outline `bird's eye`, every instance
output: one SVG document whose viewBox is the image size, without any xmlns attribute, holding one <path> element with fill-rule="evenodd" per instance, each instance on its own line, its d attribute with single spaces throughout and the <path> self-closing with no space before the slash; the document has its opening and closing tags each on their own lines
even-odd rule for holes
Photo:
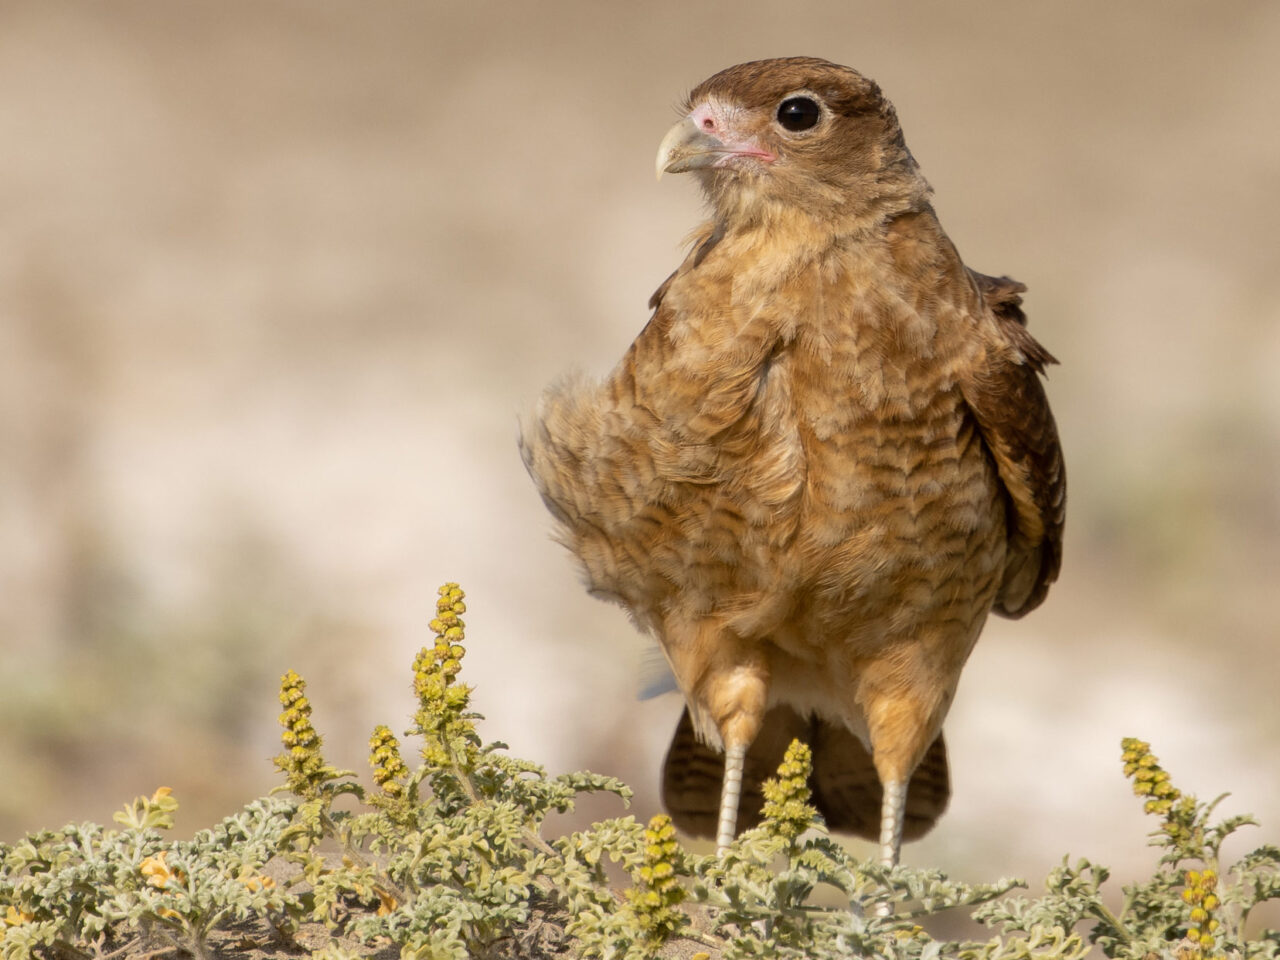
<svg viewBox="0 0 1280 960">
<path fill-rule="evenodd" d="M 786 130 L 796 132 L 812 129 L 818 122 L 821 116 L 821 110 L 818 104 L 812 99 L 808 97 L 794 97 L 783 101 L 778 108 L 777 121 Z"/>
</svg>

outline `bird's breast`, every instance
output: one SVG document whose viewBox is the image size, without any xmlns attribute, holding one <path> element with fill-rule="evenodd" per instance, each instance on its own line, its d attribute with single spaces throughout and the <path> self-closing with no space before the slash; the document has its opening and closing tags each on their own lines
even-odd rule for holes
<svg viewBox="0 0 1280 960">
<path fill-rule="evenodd" d="M 790 324 L 747 377 L 736 377 L 743 403 L 731 427 L 722 429 L 715 439 L 715 481 L 693 493 L 699 506 L 691 512 L 679 566 L 693 573 L 688 584 L 706 605 L 735 608 L 733 624 L 740 631 L 763 633 L 810 618 L 812 631 L 880 635 L 915 610 L 925 616 L 943 597 L 972 596 L 978 605 L 989 603 L 990 584 L 1003 557 L 1004 518 L 996 477 L 953 376 L 964 344 L 948 342 L 946 324 L 881 291 L 858 301 L 818 284 L 807 303 L 786 289 L 773 302 L 787 312 Z"/>
<path fill-rule="evenodd" d="M 850 540 L 862 543 L 870 565 L 882 566 L 885 549 L 916 564 L 934 553 L 939 544 L 924 535 L 944 529 L 962 537 L 982 527 L 998 498 L 995 476 L 958 388 L 944 371 L 922 359 L 854 354 L 835 364 L 808 353 L 799 344 L 772 362 L 760 390 L 756 450 L 736 465 L 742 489 L 751 490 L 759 467 L 766 466 L 771 485 L 792 482 L 791 519 L 797 530 L 796 548 L 812 552 L 828 549 L 845 551 Z"/>
</svg>

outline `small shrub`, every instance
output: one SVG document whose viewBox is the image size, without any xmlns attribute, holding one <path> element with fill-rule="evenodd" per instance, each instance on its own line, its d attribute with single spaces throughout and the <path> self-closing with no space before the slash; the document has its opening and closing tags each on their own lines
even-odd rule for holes
<svg viewBox="0 0 1280 960">
<path fill-rule="evenodd" d="M 472 689 L 459 681 L 465 651 L 464 596 L 455 583 L 441 587 L 431 642 L 412 662 L 417 708 L 406 736 L 420 741 L 419 762 L 411 768 L 392 729 L 380 724 L 370 736 L 371 789 L 325 760 L 302 677 L 289 670 L 281 680 L 283 796 L 263 798 L 187 842 L 166 839 L 178 803 L 165 787 L 126 806 L 111 829 L 87 823 L 33 834 L 0 849 L 0 959 L 138 957 L 177 948 L 203 960 L 227 944 L 296 954 L 302 933 L 322 943 L 314 960 L 356 960 L 393 946 L 404 960 L 563 955 L 608 958 L 664 956 L 814 958 L 862 956 L 927 960 L 1076 960 L 1095 946 L 1108 957 L 1197 959 L 1280 957 L 1280 934 L 1267 930 L 1250 939 L 1245 926 L 1253 907 L 1280 894 L 1280 849 L 1264 845 L 1231 866 L 1218 862 L 1222 841 L 1251 818 L 1210 821 L 1214 807 L 1178 791 L 1144 742 L 1123 743 L 1125 773 L 1159 825 L 1151 841 L 1163 852 L 1153 877 L 1125 889 L 1124 906 L 1115 914 L 1102 903 L 1106 869 L 1083 860 L 1054 870 L 1041 897 L 1005 896 L 1018 881 L 967 886 L 932 870 L 883 867 L 854 858 L 823 832 L 808 801 L 809 750 L 793 742 L 775 779 L 766 784 L 763 822 L 737 839 L 722 858 L 683 850 L 668 819 L 617 818 L 555 839 L 542 836 L 547 814 L 570 811 L 580 793 L 610 792 L 626 803 L 631 791 L 614 778 L 583 772 L 552 777 L 536 763 L 511 757 L 502 743 L 482 743 L 470 707 Z M 987 943 L 934 940 L 918 922 L 941 909 L 976 906 L 975 916 L 998 931 Z M 615 889 L 605 869 L 612 861 L 633 878 L 628 890 Z M 816 891 L 835 890 L 848 907 L 819 906 Z M 334 807 L 343 795 L 357 799 L 355 811 Z"/>
</svg>

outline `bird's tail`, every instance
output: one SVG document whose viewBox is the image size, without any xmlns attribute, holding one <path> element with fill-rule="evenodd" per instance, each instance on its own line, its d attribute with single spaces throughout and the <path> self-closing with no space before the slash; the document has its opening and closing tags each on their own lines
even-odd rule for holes
<svg viewBox="0 0 1280 960">
<path fill-rule="evenodd" d="M 870 755 L 859 739 L 843 726 L 817 718 L 804 718 L 785 704 L 771 708 L 746 757 L 738 820 L 738 832 L 759 824 L 763 805 L 762 782 L 774 775 L 792 738 L 808 742 L 813 754 L 813 772 L 810 779 L 813 803 L 832 832 L 849 833 L 875 841 L 879 836 L 882 788 Z M 717 749 L 697 740 L 687 708 L 682 714 L 664 763 L 662 791 L 664 803 L 676 826 L 694 837 L 711 837 L 715 835 L 724 765 L 723 755 Z M 944 737 L 939 733 L 913 774 L 908 788 L 904 840 L 916 840 L 929 831 L 948 805 L 950 786 Z"/>
</svg>

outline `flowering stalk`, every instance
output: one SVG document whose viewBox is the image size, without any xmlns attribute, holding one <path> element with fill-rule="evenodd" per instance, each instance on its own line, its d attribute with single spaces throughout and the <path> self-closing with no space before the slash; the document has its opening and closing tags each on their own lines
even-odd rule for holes
<svg viewBox="0 0 1280 960">
<path fill-rule="evenodd" d="M 370 764 L 373 769 L 373 779 L 385 798 L 399 798 L 404 792 L 404 779 L 408 771 L 403 762 L 399 749 L 399 742 L 389 728 L 384 725 L 378 725 L 374 730 L 370 740 Z"/>
<path fill-rule="evenodd" d="M 653 817 L 644 833 L 645 843 L 643 863 L 635 873 L 636 886 L 627 892 L 630 908 L 644 934 L 643 948 L 648 956 L 656 956 L 658 950 L 688 923 L 688 916 L 676 908 L 687 896 L 676 875 L 684 859 L 669 816 L 659 814 Z"/>
<path fill-rule="evenodd" d="M 275 766 L 286 774 L 289 791 L 305 799 L 314 799 L 323 783 L 328 779 L 326 766 L 320 749 L 322 741 L 311 723 L 311 705 L 305 695 L 306 682 L 295 672 L 290 669 L 281 679 L 280 703 L 286 708 L 278 719 L 283 728 L 282 739 L 285 752 L 273 759 Z"/>
<path fill-rule="evenodd" d="M 765 801 L 762 811 L 764 826 L 771 834 L 783 838 L 793 845 L 812 824 L 817 812 L 809 803 L 811 793 L 808 783 L 812 768 L 812 751 L 806 744 L 796 739 L 789 746 L 775 778 L 768 779 L 763 785 Z"/>
<path fill-rule="evenodd" d="M 438 590 L 437 615 L 429 625 L 436 634 L 434 646 L 422 648 L 414 662 L 414 688 L 419 700 L 413 732 L 420 734 L 424 740 L 422 755 L 428 766 L 439 769 L 457 767 L 468 773 L 473 770 L 480 741 L 468 710 L 472 687 L 455 681 L 464 655 L 465 625 L 460 616 L 465 610 L 464 593 L 456 583 L 446 583 Z"/>
</svg>

